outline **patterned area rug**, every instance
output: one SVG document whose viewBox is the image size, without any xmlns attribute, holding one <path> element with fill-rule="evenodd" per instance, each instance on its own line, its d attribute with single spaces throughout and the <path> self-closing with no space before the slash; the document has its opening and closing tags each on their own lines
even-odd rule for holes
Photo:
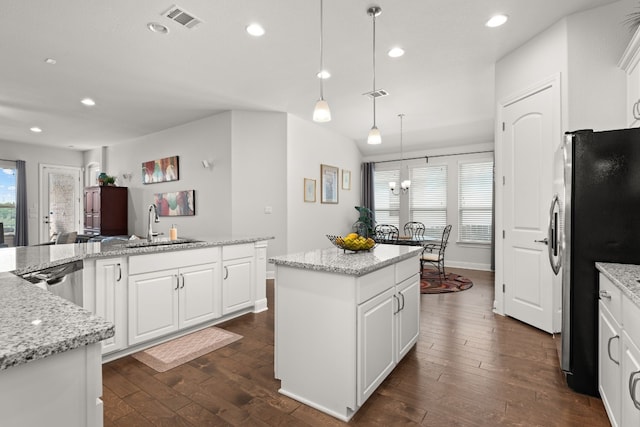
<svg viewBox="0 0 640 427">
<path fill-rule="evenodd" d="M 469 289 L 474 285 L 471 280 L 463 276 L 451 272 L 447 273 L 445 278 L 440 284 L 440 279 L 437 270 L 429 269 L 424 269 L 421 279 L 421 294 L 433 294 L 453 292 L 457 292 Z"/>
<path fill-rule="evenodd" d="M 242 336 L 216 327 L 210 327 L 178 338 L 134 354 L 131 356 L 159 372 L 164 372 L 175 367 L 236 341 L 242 338 Z"/>
</svg>

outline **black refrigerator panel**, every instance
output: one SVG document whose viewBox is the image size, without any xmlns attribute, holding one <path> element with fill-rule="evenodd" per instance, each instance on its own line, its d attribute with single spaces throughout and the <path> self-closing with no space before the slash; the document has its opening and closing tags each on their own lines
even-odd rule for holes
<svg viewBox="0 0 640 427">
<path fill-rule="evenodd" d="M 571 229 L 571 302 L 570 317 L 571 339 L 571 374 L 567 376 L 568 385 L 578 392 L 598 396 L 598 273 L 595 267 L 595 261 L 640 264 L 640 129 L 626 129 L 605 132 L 579 131 L 574 133 Z"/>
</svg>

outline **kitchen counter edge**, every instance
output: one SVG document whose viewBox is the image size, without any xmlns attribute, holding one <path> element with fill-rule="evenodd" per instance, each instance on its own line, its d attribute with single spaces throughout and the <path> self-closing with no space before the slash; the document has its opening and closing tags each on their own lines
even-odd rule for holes
<svg viewBox="0 0 640 427">
<path fill-rule="evenodd" d="M 620 288 L 624 294 L 630 298 L 636 305 L 640 307 L 640 284 L 638 281 L 640 278 L 640 265 L 596 262 L 596 268 L 609 279 L 611 280 L 613 284 Z"/>
</svg>

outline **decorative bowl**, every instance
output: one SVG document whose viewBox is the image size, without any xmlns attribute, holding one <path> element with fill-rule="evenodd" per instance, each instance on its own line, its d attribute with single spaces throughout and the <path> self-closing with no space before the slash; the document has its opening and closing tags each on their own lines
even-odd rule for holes
<svg viewBox="0 0 640 427">
<path fill-rule="evenodd" d="M 359 252 L 370 251 L 378 245 L 375 243 L 371 246 L 366 248 L 362 247 L 351 246 L 343 240 L 345 238 L 341 236 L 330 235 L 326 235 L 333 245 L 340 249 L 343 249 L 347 254 L 347 251 L 354 252 Z"/>
</svg>

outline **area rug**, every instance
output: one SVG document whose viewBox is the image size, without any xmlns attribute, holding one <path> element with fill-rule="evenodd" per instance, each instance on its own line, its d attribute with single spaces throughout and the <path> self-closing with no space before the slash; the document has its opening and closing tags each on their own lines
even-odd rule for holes
<svg viewBox="0 0 640 427">
<path fill-rule="evenodd" d="M 134 354 L 131 356 L 159 372 L 164 372 L 175 367 L 236 341 L 242 338 L 242 336 L 216 327 L 210 327 L 175 339 Z"/>
<path fill-rule="evenodd" d="M 440 279 L 437 270 L 429 269 L 424 269 L 421 279 L 421 294 L 437 294 L 442 293 L 457 292 L 469 289 L 474 285 L 471 280 L 463 276 L 450 272 L 447 273 L 445 278 L 440 284 Z"/>
</svg>

